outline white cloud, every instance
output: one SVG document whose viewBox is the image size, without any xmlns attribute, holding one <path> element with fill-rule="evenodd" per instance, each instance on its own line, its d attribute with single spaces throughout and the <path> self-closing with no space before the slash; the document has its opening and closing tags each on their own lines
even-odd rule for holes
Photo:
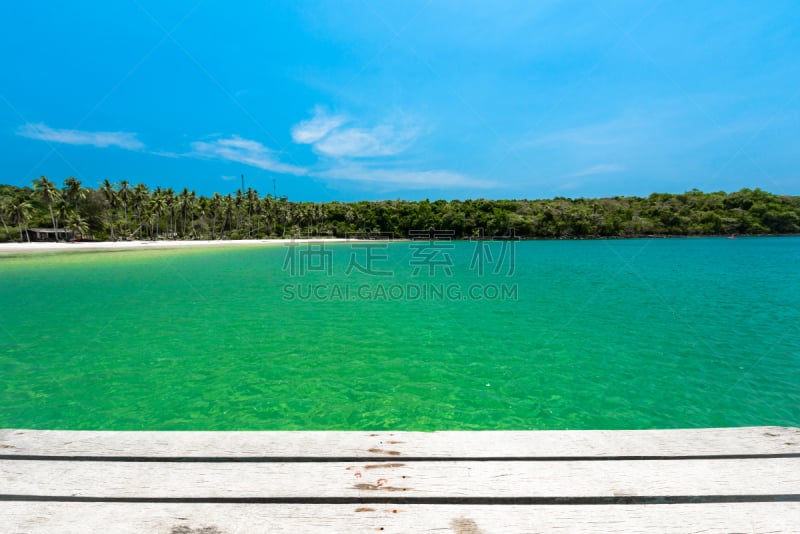
<svg viewBox="0 0 800 534">
<path fill-rule="evenodd" d="M 246 164 L 258 168 L 274 172 L 298 175 L 308 174 L 306 169 L 299 167 L 282 163 L 275 156 L 273 151 L 256 141 L 245 139 L 238 136 L 208 142 L 198 141 L 191 144 L 193 152 L 189 155 L 200 157 L 226 160 Z"/>
<path fill-rule="evenodd" d="M 146 153 L 153 155 L 170 158 L 175 159 L 180 158 L 185 156 L 185 154 L 170 151 L 158 150 L 153 151 L 149 151 Z"/>
<path fill-rule="evenodd" d="M 625 166 L 618 164 L 598 164 L 580 170 L 567 175 L 569 177 L 576 177 L 610 173 L 623 171 L 625 170 Z"/>
<path fill-rule="evenodd" d="M 317 106 L 314 110 L 314 116 L 310 119 L 299 123 L 294 126 L 291 131 L 292 138 L 296 143 L 303 144 L 312 144 L 322 139 L 335 129 L 347 122 L 347 118 L 342 115 L 329 115 L 324 108 Z"/>
<path fill-rule="evenodd" d="M 319 106 L 314 109 L 313 117 L 292 127 L 292 136 L 295 142 L 302 144 L 310 144 L 317 154 L 334 158 L 370 158 L 396 155 L 408 149 L 420 134 L 420 128 L 406 117 L 384 122 L 374 127 L 343 127 L 349 120 L 345 115 L 329 115 L 325 109 Z"/>
<path fill-rule="evenodd" d="M 76 145 L 89 145 L 97 147 L 107 147 L 114 146 L 129 150 L 141 150 L 146 146 L 137 139 L 135 133 L 125 132 L 96 132 L 66 129 L 54 129 L 43 123 L 27 123 L 17 129 L 17 135 L 34 139 L 46 141 Z"/>
<path fill-rule="evenodd" d="M 559 146 L 563 148 L 574 148 L 585 149 L 589 147 L 605 147 L 635 144 L 647 135 L 649 126 L 647 122 L 635 116 L 628 116 L 607 121 L 603 123 L 587 124 L 548 133 L 540 133 L 523 140 L 512 147 L 514 149 L 524 149 L 533 147 L 554 146 Z"/>
<path fill-rule="evenodd" d="M 422 129 L 417 121 L 403 114 L 398 114 L 373 126 L 361 126 L 344 114 L 330 115 L 325 108 L 318 106 L 314 109 L 312 118 L 296 124 L 292 129 L 292 138 L 296 143 L 311 145 L 313 151 L 321 157 L 315 171 L 308 173 L 313 177 L 335 182 L 354 182 L 382 192 L 392 191 L 438 189 L 483 189 L 497 187 L 496 183 L 448 170 L 423 170 L 403 168 L 404 162 L 398 161 L 396 157 L 409 149 L 420 135 Z"/>
<path fill-rule="evenodd" d="M 416 138 L 418 134 L 418 129 L 412 127 L 406 128 L 398 128 L 388 125 L 382 125 L 371 129 L 357 128 L 348 128 L 334 131 L 318 142 L 314 144 L 314 149 L 319 153 L 327 156 L 339 158 L 345 157 L 356 158 L 363 158 L 396 155 L 406 150 Z"/>
<path fill-rule="evenodd" d="M 384 191 L 463 188 L 475 188 L 484 189 L 498 186 L 493 182 L 472 177 L 459 173 L 443 170 L 427 170 L 419 171 L 415 170 L 370 168 L 353 164 L 338 166 L 319 173 L 319 177 L 341 181 L 353 181 L 378 187 Z"/>
</svg>

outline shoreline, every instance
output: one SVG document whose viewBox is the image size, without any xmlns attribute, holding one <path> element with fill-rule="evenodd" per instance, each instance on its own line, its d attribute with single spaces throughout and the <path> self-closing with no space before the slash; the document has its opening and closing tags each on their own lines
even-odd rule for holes
<svg viewBox="0 0 800 534">
<path fill-rule="evenodd" d="M 365 240 L 356 238 L 341 238 L 328 237 L 324 238 L 289 238 L 230 240 L 162 240 L 156 241 L 140 240 L 118 241 L 68 242 L 19 242 L 0 243 L 0 256 L 6 255 L 39 253 L 140 250 L 215 247 L 230 247 L 282 245 L 288 243 L 340 243 Z M 686 239 L 709 238 L 725 239 L 732 236 L 720 235 L 637 235 L 635 236 L 586 236 L 552 237 L 519 237 L 518 241 L 581 241 L 604 240 L 666 239 Z M 765 237 L 798 237 L 800 234 L 790 233 L 788 234 L 736 234 L 734 239 L 743 239 Z M 408 241 L 408 239 L 397 238 L 387 241 Z M 452 241 L 472 241 L 469 239 L 457 239 Z"/>
<path fill-rule="evenodd" d="M 355 240 L 344 238 L 281 238 L 279 239 L 238 240 L 202 240 L 116 241 L 75 242 L 0 243 L 0 256 L 5 255 L 62 252 L 119 251 L 128 250 L 141 250 L 216 247 L 232 247 L 281 245 L 288 243 L 340 243 Z"/>
</svg>

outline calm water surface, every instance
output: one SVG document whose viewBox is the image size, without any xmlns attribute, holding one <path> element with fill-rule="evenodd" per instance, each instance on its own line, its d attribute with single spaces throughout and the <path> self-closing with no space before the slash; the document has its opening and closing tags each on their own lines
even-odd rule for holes
<svg viewBox="0 0 800 534">
<path fill-rule="evenodd" d="M 370 250 L 343 243 L 308 249 L 307 245 L 207 250 L 133 251 L 0 257 L 0 427 L 71 429 L 625 429 L 760 425 L 800 425 L 800 237 L 779 238 L 521 242 L 503 249 L 501 243 L 456 242 L 449 249 L 402 242 Z"/>
</svg>

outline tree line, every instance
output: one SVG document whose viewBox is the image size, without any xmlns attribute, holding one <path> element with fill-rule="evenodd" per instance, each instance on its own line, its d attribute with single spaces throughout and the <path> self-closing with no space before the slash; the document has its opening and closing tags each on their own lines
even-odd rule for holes
<svg viewBox="0 0 800 534">
<path fill-rule="evenodd" d="M 245 239 L 306 236 L 391 235 L 401 238 L 409 237 L 414 230 L 442 229 L 457 238 L 513 234 L 525 238 L 561 238 L 702 235 L 755 235 L 800 233 L 800 197 L 775 195 L 760 189 L 706 193 L 696 190 L 680 194 L 654 193 L 646 197 L 619 196 L 593 199 L 560 197 L 540 200 L 463 200 L 410 201 L 398 200 L 318 203 L 289 201 L 286 197 L 262 196 L 252 187 L 224 195 L 202 196 L 187 188 L 178 191 L 122 181 L 115 184 L 106 179 L 96 188 L 85 187 L 74 177 L 65 178 L 61 186 L 42 175 L 30 187 L 0 186 L 0 241 L 27 241 L 27 228 L 41 227 L 68 230 L 78 238 L 101 240 L 136 239 Z"/>
</svg>

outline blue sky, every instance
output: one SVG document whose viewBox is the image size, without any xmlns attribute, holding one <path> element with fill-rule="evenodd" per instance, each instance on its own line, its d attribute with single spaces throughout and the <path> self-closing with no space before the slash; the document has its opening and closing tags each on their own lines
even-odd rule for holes
<svg viewBox="0 0 800 534">
<path fill-rule="evenodd" d="M 92 187 L 104 179 L 195 190 L 203 194 L 233 192 L 240 184 L 240 177 L 264 194 L 276 191 L 294 200 L 422 199 L 590 197 L 759 187 L 780 194 L 800 194 L 800 6 L 797 2 L 675 1 L 647 2 L 530 1 L 497 3 L 462 1 L 150 1 L 152 0 L 2 2 L 0 17 L 0 183 L 24 185 L 43 174 L 60 182 L 70 174 Z"/>
</svg>

